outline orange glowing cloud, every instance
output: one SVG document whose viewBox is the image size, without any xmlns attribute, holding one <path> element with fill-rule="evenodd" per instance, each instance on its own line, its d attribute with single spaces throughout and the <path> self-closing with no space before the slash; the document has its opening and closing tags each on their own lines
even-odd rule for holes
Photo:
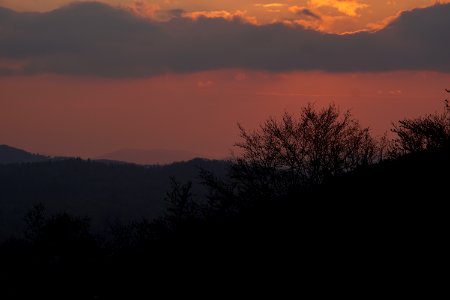
<svg viewBox="0 0 450 300">
<path fill-rule="evenodd" d="M 312 29 L 324 32 L 333 33 L 341 33 L 353 31 L 351 27 L 355 25 L 355 20 L 361 16 L 361 11 L 368 8 L 369 5 L 358 0 L 343 1 L 335 0 L 309 0 L 305 6 L 291 6 L 288 8 L 290 12 L 294 13 L 298 18 L 284 22 L 290 24 L 298 24 L 306 28 Z"/>
<path fill-rule="evenodd" d="M 280 3 L 273 3 L 263 4 L 259 3 L 254 5 L 258 7 L 271 8 L 282 7 L 286 4 Z"/>
<path fill-rule="evenodd" d="M 300 25 L 305 28 L 323 32 L 332 33 L 342 33 L 343 30 L 335 30 L 336 28 L 335 23 L 344 20 L 348 18 L 348 16 L 331 16 L 323 13 L 316 8 L 314 8 L 303 6 L 290 6 L 289 11 L 295 14 L 297 18 L 290 20 L 286 20 L 282 23 L 290 25 L 294 24 L 296 25 Z"/>
<path fill-rule="evenodd" d="M 244 11 L 237 10 L 233 12 L 231 12 L 224 10 L 216 10 L 214 11 L 199 11 L 185 12 L 181 15 L 184 17 L 190 18 L 194 20 L 198 20 L 200 18 L 206 18 L 215 19 L 219 18 L 224 19 L 230 21 L 237 18 L 245 21 L 252 24 L 257 24 L 257 22 L 256 18 L 246 15 L 248 14 Z"/>
<path fill-rule="evenodd" d="M 150 77 L 168 73 L 182 73 L 236 68 L 277 72 L 320 70 L 334 72 L 377 72 L 403 70 L 429 70 L 449 72 L 450 68 L 448 54 L 441 49 L 448 49 L 449 41 L 441 38 L 450 24 L 450 5 L 438 5 L 403 13 L 386 28 L 372 33 L 360 32 L 343 36 L 310 31 L 298 26 L 284 26 L 280 24 L 257 25 L 241 21 L 248 16 L 240 11 L 232 13 L 225 11 L 202 11 L 188 12 L 169 21 L 163 22 L 140 18 L 123 9 L 97 3 L 84 3 L 69 6 L 51 12 L 31 14 L 18 13 L 5 9 L 0 11 L 5 18 L 0 19 L 0 45 L 0 57 L 5 61 L 17 61 L 24 64 L 16 66 L 4 63 L 0 72 L 7 75 L 13 73 L 25 75 L 46 74 L 67 74 L 81 76 L 116 77 Z M 299 7 L 291 8 L 297 15 L 297 19 L 291 22 L 321 29 L 345 16 L 330 16 Z M 138 4 L 137 8 L 146 11 L 145 7 Z"/>
<path fill-rule="evenodd" d="M 259 7 L 264 9 L 268 12 L 273 13 L 279 13 L 281 12 L 281 8 L 285 6 L 285 4 L 281 3 L 268 3 L 266 4 L 258 3 L 254 5 L 256 6 L 254 7 Z"/>
<path fill-rule="evenodd" d="M 308 4 L 312 6 L 317 8 L 326 7 L 331 7 L 337 9 L 339 12 L 352 17 L 356 17 L 360 15 L 359 13 L 360 11 L 369 7 L 369 5 L 361 1 L 357 0 L 309 0 Z"/>
<path fill-rule="evenodd" d="M 161 9 L 160 5 L 154 3 L 150 3 L 143 1 L 135 1 L 123 6 L 133 12 L 134 14 L 142 17 L 155 18 L 157 12 Z"/>
<path fill-rule="evenodd" d="M 229 20 L 236 16 L 244 19 L 248 22 L 255 24 L 285 23 L 298 24 L 313 29 L 329 33 L 345 33 L 363 30 L 373 30 L 378 29 L 387 24 L 386 20 L 390 20 L 402 11 L 429 6 L 439 3 L 449 3 L 450 0 L 413 0 L 403 1 L 381 0 L 286 0 L 266 1 L 244 0 L 217 0 L 211 1 L 181 0 L 93 0 L 104 3 L 128 9 L 139 16 L 161 21 L 167 21 L 174 17 L 172 13 L 176 11 L 178 16 L 183 12 L 189 17 L 223 18 Z M 37 11 L 42 12 L 56 9 L 72 2 L 90 2 L 88 1 L 66 0 L 0 0 L 0 6 L 20 11 Z M 297 15 L 292 7 L 302 7 L 321 17 L 322 20 Z"/>
</svg>

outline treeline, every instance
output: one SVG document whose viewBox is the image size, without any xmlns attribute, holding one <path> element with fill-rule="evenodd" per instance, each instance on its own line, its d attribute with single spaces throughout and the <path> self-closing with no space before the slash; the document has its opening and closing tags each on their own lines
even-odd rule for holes
<svg viewBox="0 0 450 300">
<path fill-rule="evenodd" d="M 228 166 L 228 162 L 198 159 L 161 166 L 143 166 L 111 162 L 105 162 L 76 159 L 62 159 L 39 162 L 9 164 L 0 166 L 0 241 L 13 235 L 18 237 L 23 236 L 25 224 L 23 220 L 24 216 L 34 205 L 41 204 L 45 206 L 48 214 L 67 213 L 74 215 L 89 216 L 91 225 L 91 230 L 95 233 L 100 233 L 110 224 L 117 221 L 128 222 L 134 219 L 146 218 L 151 219 L 161 216 L 167 206 L 164 200 L 165 193 L 170 187 L 170 177 L 174 176 L 183 181 L 193 180 L 194 184 L 193 193 L 203 195 L 205 190 L 196 179 L 199 168 L 210 170 L 215 173 L 224 175 Z"/>
<path fill-rule="evenodd" d="M 447 104 L 442 113 L 401 121 L 394 125 L 392 139 L 375 137 L 347 112 L 342 113 L 334 105 L 319 110 L 309 105 L 297 115 L 286 114 L 280 119 L 268 119 L 259 129 L 249 132 L 242 127 L 238 155 L 232 160 L 225 178 L 203 169 L 199 175 L 206 194 L 202 196 L 194 192 L 192 182 L 173 179 L 165 198 L 167 209 L 161 217 L 111 224 L 104 233 L 97 235 L 91 233 L 89 219 L 64 213 L 47 214 L 44 206 L 37 205 L 25 215 L 24 238 L 7 240 L 0 247 L 1 266 L 0 279 L 4 283 L 8 297 L 19 297 L 28 293 L 45 295 L 49 297 L 110 299 L 118 297 L 133 298 L 134 291 L 150 295 L 162 290 L 168 295 L 173 289 L 200 290 L 205 286 L 231 291 L 240 283 L 249 288 L 249 278 L 257 281 L 260 290 L 280 280 L 286 284 L 291 280 L 304 283 L 312 289 L 339 282 L 347 271 L 355 273 L 351 277 L 352 286 L 359 285 L 372 289 L 379 271 L 387 282 L 397 280 L 398 273 L 385 271 L 394 267 L 401 272 L 402 279 L 417 279 L 421 272 L 430 272 L 429 265 L 439 264 L 444 249 L 447 219 L 446 210 L 450 164 L 450 110 Z M 427 265 L 421 260 L 425 254 Z"/>
</svg>

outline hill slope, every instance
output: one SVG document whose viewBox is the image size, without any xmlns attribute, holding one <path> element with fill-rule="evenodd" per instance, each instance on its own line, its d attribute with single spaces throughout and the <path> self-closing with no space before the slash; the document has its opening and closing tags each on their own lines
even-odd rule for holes
<svg viewBox="0 0 450 300">
<path fill-rule="evenodd" d="M 146 165 L 163 164 L 167 164 L 179 161 L 184 161 L 191 160 L 197 157 L 201 156 L 197 154 L 192 152 L 187 151 L 175 150 L 155 149 L 151 150 L 131 149 L 122 149 L 109 153 L 105 154 L 96 158 L 100 160 L 110 160 L 126 162 Z"/>
<path fill-rule="evenodd" d="M 212 161 L 200 159 L 162 166 L 142 166 L 126 164 L 110 163 L 77 159 L 68 159 L 64 160 L 54 160 L 29 164 L 12 164 L 0 165 L 0 238 L 20 233 L 24 224 L 23 220 L 25 213 L 37 203 L 45 204 L 49 213 L 67 212 L 73 214 L 91 217 L 94 230 L 103 230 L 107 224 L 117 220 L 126 221 L 133 219 L 147 218 L 151 219 L 160 215 L 166 204 L 163 198 L 170 187 L 170 179 L 171 175 L 183 183 L 189 180 L 198 181 L 199 167 L 221 174 L 225 173 L 227 163 L 223 161 Z M 199 196 L 205 191 L 198 184 L 194 192 Z"/>
<path fill-rule="evenodd" d="M 5 145 L 0 145 L 0 164 L 18 163 L 27 162 L 39 162 L 44 161 L 48 159 L 48 157 L 36 154 L 33 154 L 20 149 L 19 149 Z"/>
</svg>

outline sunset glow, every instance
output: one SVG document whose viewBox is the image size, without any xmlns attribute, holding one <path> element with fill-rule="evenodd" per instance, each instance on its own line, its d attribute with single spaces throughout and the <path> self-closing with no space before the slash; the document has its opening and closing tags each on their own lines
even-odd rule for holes
<svg viewBox="0 0 450 300">
<path fill-rule="evenodd" d="M 343 109 L 351 109 L 355 116 L 380 135 L 389 130 L 391 123 L 401 118 L 435 112 L 442 107 L 446 89 L 450 86 L 450 64 L 446 45 L 436 46 L 440 36 L 426 33 L 449 23 L 441 11 L 448 10 L 447 0 L 436 6 L 432 0 L 391 1 L 359 0 L 339 1 L 335 0 L 237 1 L 152 1 L 104 0 L 102 6 L 94 3 L 65 6 L 74 1 L 62 0 L 0 0 L 0 6 L 17 11 L 0 12 L 0 144 L 9 144 L 46 154 L 93 157 L 121 148 L 151 149 L 156 148 L 189 150 L 207 157 L 223 158 L 229 156 L 238 135 L 237 122 L 254 129 L 269 116 L 278 116 L 285 111 L 295 112 L 310 101 L 320 106 L 333 102 Z M 35 20 L 36 25 L 30 27 L 22 20 Z M 410 22 L 412 18 L 425 21 L 420 24 Z"/>
<path fill-rule="evenodd" d="M 448 0 L 437 1 L 433 0 L 384 1 L 374 0 L 289 0 L 272 2 L 268 1 L 252 1 L 246 0 L 242 1 L 218 0 L 213 1 L 173 0 L 100 0 L 100 2 L 128 9 L 139 15 L 154 19 L 165 20 L 173 11 L 178 11 L 186 16 L 191 16 L 195 18 L 199 16 L 220 17 L 229 18 L 233 16 L 238 16 L 252 22 L 263 24 L 277 22 L 297 23 L 328 32 L 348 32 L 360 30 L 372 30 L 381 26 L 403 11 L 432 5 L 436 3 L 448 3 Z M 73 0 L 43 0 L 39 1 L 31 0 L 1 0 L 0 6 L 11 8 L 20 11 L 49 11 L 74 2 Z M 76 1 L 80 2 L 90 2 L 88 1 Z"/>
<path fill-rule="evenodd" d="M 41 153 L 93 157 L 115 149 L 127 148 L 150 149 L 156 148 L 190 150 L 208 157 L 223 158 L 229 156 L 238 135 L 237 122 L 249 128 L 255 128 L 269 116 L 280 116 L 284 111 L 295 112 L 309 102 L 321 106 L 334 102 L 343 109 L 350 109 L 363 124 L 371 127 L 378 136 L 390 129 L 392 122 L 404 117 L 413 117 L 441 110 L 446 95 L 442 88 L 450 81 L 450 75 L 435 73 L 338 74 L 315 73 L 273 74 L 237 71 L 199 73 L 188 75 L 171 75 L 139 80 L 122 80 L 86 79 L 58 76 L 43 76 L 0 79 L 0 118 L 2 122 L 0 133 L 2 141 Z"/>
</svg>

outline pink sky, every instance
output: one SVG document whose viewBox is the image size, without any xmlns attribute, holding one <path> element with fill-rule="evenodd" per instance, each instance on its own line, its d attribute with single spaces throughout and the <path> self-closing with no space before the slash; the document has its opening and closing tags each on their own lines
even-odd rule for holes
<svg viewBox="0 0 450 300">
<path fill-rule="evenodd" d="M 100 79 L 47 75 L 24 77 L 0 77 L 0 144 L 7 144 L 40 153 L 92 157 L 123 148 L 151 149 L 155 148 L 188 150 L 210 157 L 221 158 L 229 155 L 233 145 L 238 139 L 237 122 L 248 128 L 254 128 L 269 116 L 278 116 L 285 111 L 294 113 L 308 102 L 314 102 L 319 106 L 334 102 L 343 109 L 350 109 L 363 125 L 372 127 L 375 133 L 380 134 L 389 129 L 393 121 L 406 117 L 412 117 L 442 109 L 446 94 L 444 90 L 450 82 L 450 74 L 430 72 L 408 72 L 337 74 L 318 72 L 305 72 L 274 74 L 241 70 L 230 70 L 178 75 L 167 75 L 146 79 Z"/>
</svg>

